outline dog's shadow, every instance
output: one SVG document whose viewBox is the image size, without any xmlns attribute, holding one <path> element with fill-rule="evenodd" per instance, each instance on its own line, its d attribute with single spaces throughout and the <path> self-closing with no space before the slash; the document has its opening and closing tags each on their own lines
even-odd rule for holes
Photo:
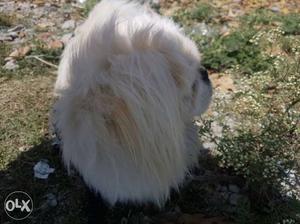
<svg viewBox="0 0 300 224">
<path fill-rule="evenodd" d="M 40 140 L 40 144 L 34 146 L 25 151 L 21 152 L 14 160 L 7 165 L 6 169 L 0 171 L 0 200 L 1 204 L 0 213 L 0 223 L 20 223 L 7 216 L 4 210 L 4 201 L 8 194 L 15 191 L 23 191 L 30 195 L 33 201 L 34 207 L 32 214 L 26 219 L 21 221 L 21 223 L 74 223 L 86 223 L 85 211 L 86 203 L 86 188 L 81 179 L 81 178 L 76 175 L 68 175 L 68 174 L 62 163 L 59 151 L 52 146 L 52 142 L 49 138 L 45 137 Z M 38 179 L 34 177 L 34 172 L 33 168 L 35 164 L 42 160 L 47 161 L 49 165 L 55 169 L 54 173 L 50 174 L 47 179 Z"/>
<path fill-rule="evenodd" d="M 34 206 L 33 212 L 29 217 L 22 221 L 22 223 L 49 223 L 61 224 L 70 223 L 74 224 L 95 223 L 132 223 L 136 224 L 141 223 L 162 223 L 157 219 L 162 220 L 171 214 L 170 219 L 176 219 L 178 214 L 176 209 L 180 208 L 182 212 L 197 213 L 206 208 L 207 204 L 207 194 L 206 187 L 201 183 L 190 183 L 181 189 L 180 194 L 174 192 L 164 208 L 160 210 L 151 205 L 141 206 L 126 204 L 118 204 L 113 208 L 109 208 L 101 198 L 101 196 L 97 196 L 87 188 L 80 176 L 74 170 L 69 175 L 62 162 L 59 148 L 52 145 L 52 141 L 47 137 L 40 139 L 40 144 L 34 146 L 27 150 L 20 153 L 17 158 L 10 162 L 5 170 L 0 171 L 0 199 L 1 203 L 0 216 L 0 223 L 18 223 L 6 215 L 3 207 L 5 199 L 9 193 L 16 191 L 23 191 L 29 194 L 33 200 Z M 38 179 L 34 177 L 34 165 L 42 160 L 46 160 L 51 167 L 55 168 L 54 173 L 51 173 L 47 179 Z"/>
</svg>

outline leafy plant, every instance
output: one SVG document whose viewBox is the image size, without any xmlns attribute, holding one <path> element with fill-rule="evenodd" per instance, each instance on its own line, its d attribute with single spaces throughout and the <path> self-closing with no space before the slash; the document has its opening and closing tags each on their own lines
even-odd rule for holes
<svg viewBox="0 0 300 224">
<path fill-rule="evenodd" d="M 298 14 L 289 14 L 289 15 L 282 17 L 282 25 L 281 27 L 283 31 L 284 31 L 286 35 L 299 35 L 300 33 L 300 15 Z"/>
<path fill-rule="evenodd" d="M 204 21 L 209 22 L 215 14 L 215 9 L 209 4 L 205 3 L 201 3 L 195 8 L 197 9 L 191 10 L 190 18 L 197 21 Z"/>
<path fill-rule="evenodd" d="M 252 73 L 265 70 L 269 67 L 272 62 L 272 58 L 263 55 L 260 48 L 256 46 L 251 41 L 256 32 L 255 30 L 251 29 L 246 29 L 244 30 L 238 30 L 224 37 L 219 37 L 212 41 L 212 42 L 208 47 L 203 49 L 203 64 L 208 68 L 219 71 L 225 69 L 232 68 L 238 65 L 243 73 Z"/>
</svg>

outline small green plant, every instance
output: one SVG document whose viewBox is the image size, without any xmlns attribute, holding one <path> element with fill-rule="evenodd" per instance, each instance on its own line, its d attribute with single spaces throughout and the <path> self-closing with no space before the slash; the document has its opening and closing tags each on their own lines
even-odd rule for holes
<svg viewBox="0 0 300 224">
<path fill-rule="evenodd" d="M 207 3 L 201 2 L 203 3 L 199 3 L 194 9 L 187 8 L 189 9 L 181 9 L 176 12 L 172 17 L 172 18 L 175 22 L 180 24 L 182 25 L 189 26 L 196 23 L 203 22 L 207 23 L 211 23 L 213 22 L 213 18 L 217 16 L 218 14 L 217 9 L 215 8 L 211 5 Z"/>
<path fill-rule="evenodd" d="M 244 25 L 250 26 L 265 25 L 271 25 L 274 21 L 278 21 L 278 20 L 280 16 L 277 14 L 268 9 L 264 9 L 266 8 L 262 9 L 257 9 L 256 11 L 249 14 L 244 15 L 246 16 L 241 17 L 241 23 Z"/>
<path fill-rule="evenodd" d="M 191 11 L 190 18 L 197 21 L 204 21 L 208 22 L 212 19 L 215 14 L 215 9 L 209 4 L 205 3 L 201 3 L 195 9 Z"/>
<path fill-rule="evenodd" d="M 243 73 L 251 74 L 251 73 L 265 70 L 269 67 L 272 62 L 272 58 L 269 57 L 262 54 L 261 49 L 251 42 L 251 38 L 252 39 L 256 33 L 256 31 L 252 29 L 241 29 L 243 30 L 238 30 L 224 37 L 218 37 L 207 47 L 203 49 L 203 64 L 208 68 L 219 71 L 225 69 L 232 68 L 238 65 Z"/>
<path fill-rule="evenodd" d="M 283 16 L 281 19 L 282 23 L 281 27 L 283 31 L 284 31 L 286 35 L 299 35 L 300 33 L 300 15 L 298 14 L 290 14 L 286 16 Z"/>
</svg>

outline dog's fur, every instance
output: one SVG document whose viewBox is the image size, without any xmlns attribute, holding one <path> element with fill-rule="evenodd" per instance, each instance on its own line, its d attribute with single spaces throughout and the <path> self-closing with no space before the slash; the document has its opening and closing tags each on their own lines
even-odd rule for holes
<svg viewBox="0 0 300 224">
<path fill-rule="evenodd" d="M 74 166 L 80 173 L 87 184 L 111 204 L 118 202 L 152 202 L 161 206 L 168 198 L 171 187 L 176 190 L 191 167 L 196 164 L 199 151 L 196 131 L 192 124 L 193 117 L 199 115 L 207 109 L 211 96 L 211 88 L 209 80 L 202 80 L 199 73 L 200 57 L 195 44 L 181 33 L 173 22 L 156 14 L 149 9 L 136 3 L 119 0 L 103 0 L 93 9 L 88 18 L 78 29 L 75 36 L 67 46 L 62 57 L 55 86 L 55 93 L 57 100 L 55 107 L 54 120 L 62 140 L 62 156 L 67 167 Z"/>
</svg>

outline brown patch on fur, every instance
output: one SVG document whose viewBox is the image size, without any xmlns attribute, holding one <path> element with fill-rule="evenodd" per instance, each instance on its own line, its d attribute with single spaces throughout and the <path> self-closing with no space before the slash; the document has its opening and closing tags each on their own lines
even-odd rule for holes
<svg viewBox="0 0 300 224">
<path fill-rule="evenodd" d="M 131 149 L 137 148 L 138 142 L 137 143 L 138 136 L 138 129 L 135 121 L 131 114 L 130 110 L 125 101 L 118 97 L 111 96 L 107 96 L 106 99 L 102 99 L 105 106 L 109 104 L 112 110 L 104 115 L 105 119 L 106 126 L 110 134 L 118 140 L 120 144 L 125 145 Z"/>
<path fill-rule="evenodd" d="M 121 98 L 114 95 L 112 89 L 108 86 L 101 86 L 90 91 L 84 99 L 77 102 L 80 103 L 80 108 L 87 111 L 91 111 L 91 110 L 99 112 L 99 116 L 103 116 L 106 127 L 110 135 L 114 137 L 119 143 L 131 149 L 137 148 L 138 128 L 128 106 L 125 101 Z"/>
<path fill-rule="evenodd" d="M 171 70 L 171 74 L 174 79 L 175 82 L 177 87 L 179 87 L 179 88 L 183 86 L 184 83 L 182 78 L 182 74 L 175 68 Z"/>
</svg>

